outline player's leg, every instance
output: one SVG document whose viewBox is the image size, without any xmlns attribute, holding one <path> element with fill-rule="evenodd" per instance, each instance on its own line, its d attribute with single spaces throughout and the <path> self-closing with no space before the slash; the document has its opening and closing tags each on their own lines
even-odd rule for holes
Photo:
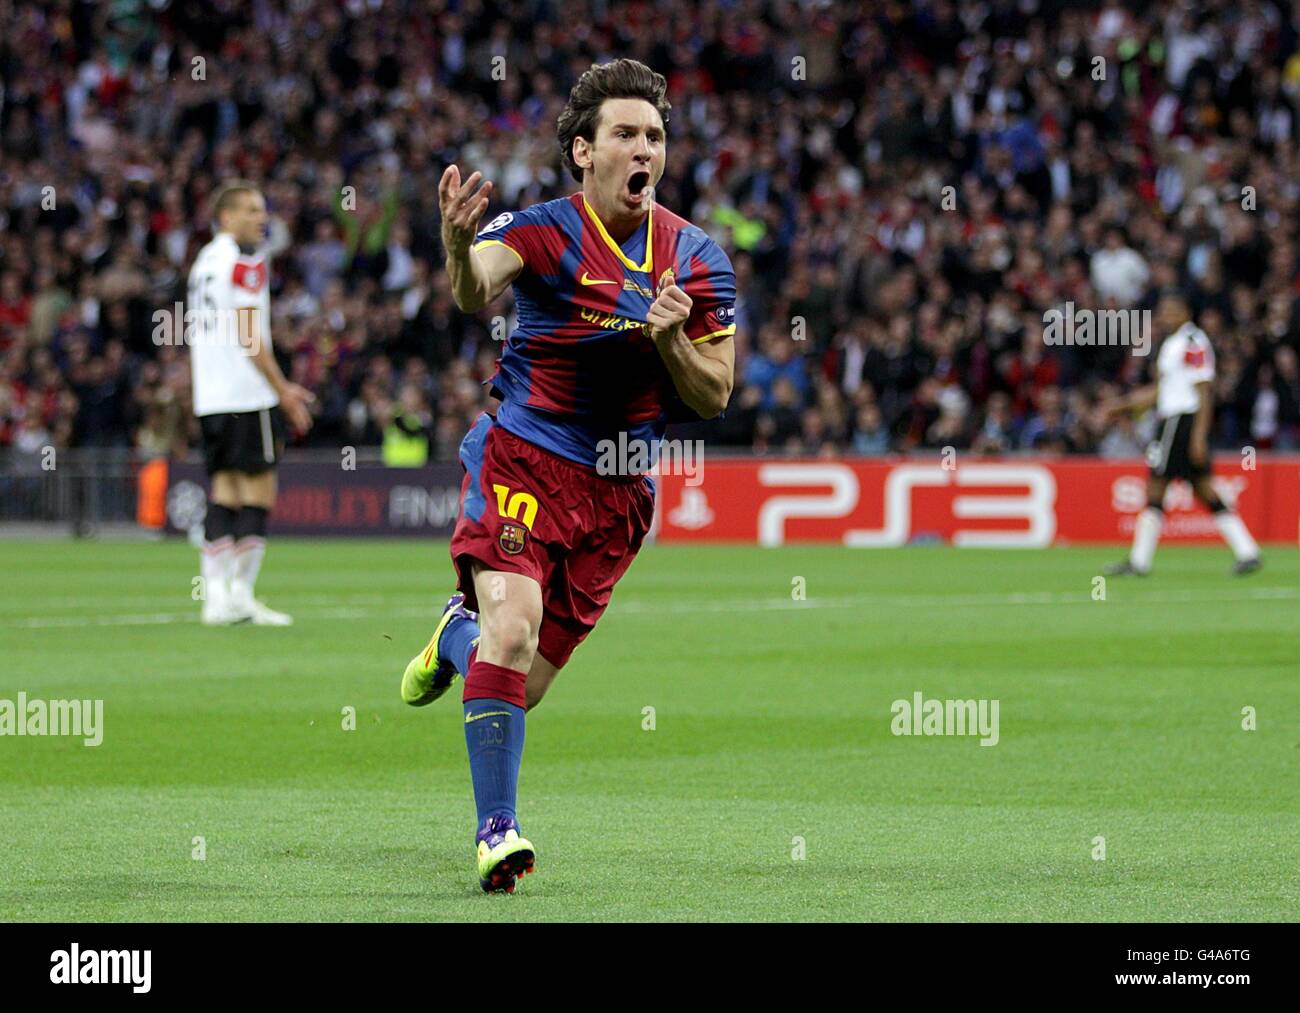
<svg viewBox="0 0 1300 1013">
<path fill-rule="evenodd" d="M 1163 502 L 1169 479 L 1152 473 L 1147 482 L 1147 505 L 1138 515 L 1135 524 L 1133 541 L 1128 559 L 1106 570 L 1108 576 L 1135 575 L 1145 576 L 1150 572 L 1164 519 Z"/>
<path fill-rule="evenodd" d="M 465 607 L 466 593 L 454 593 L 424 651 L 411 660 L 403 676 L 401 691 L 405 702 L 420 707 L 442 696 L 461 672 L 465 675 L 464 726 L 477 812 L 476 857 L 481 885 L 485 891 L 514 891 L 516 878 L 534 870 L 535 847 L 520 834 L 517 813 L 517 788 L 525 735 L 525 713 L 531 705 L 528 688 L 534 672 L 549 667 L 535 652 L 541 617 L 540 584 L 525 575 L 488 569 L 481 561 L 468 558 L 465 567 L 475 603 L 482 603 L 477 614 Z"/>
<path fill-rule="evenodd" d="M 1259 548 L 1238 514 L 1226 506 L 1213 488 L 1210 474 L 1202 474 L 1194 481 L 1193 488 L 1196 496 L 1213 514 L 1216 527 L 1235 557 L 1234 573 L 1241 575 L 1253 572 L 1261 566 Z"/>
<path fill-rule="evenodd" d="M 485 460 L 494 421 L 486 413 L 479 418 L 464 439 L 458 453 L 464 469 L 457 521 L 451 541 L 451 554 L 458 578 L 457 590 L 447 602 L 428 642 L 408 663 L 402 677 L 400 690 L 403 701 L 414 706 L 424 706 L 442 697 L 458 676 L 467 677 L 481 634 L 478 620 L 474 570 L 484 567 L 483 559 L 499 559 L 498 566 L 505 566 L 498 522 L 490 508 L 494 499 L 486 490 L 510 476 L 502 474 L 503 462 L 496 458 Z M 489 594 L 502 592 L 503 581 L 488 586 Z M 529 547 L 529 554 L 538 550 L 535 538 Z"/>
<path fill-rule="evenodd" d="M 440 698 L 454 682 L 456 678 L 469 671 L 481 638 L 478 614 L 465 607 L 465 595 L 458 591 L 450 598 L 430 639 L 423 650 L 409 662 L 403 677 L 401 693 L 404 701 L 412 706 L 424 706 Z M 528 671 L 525 684 L 526 711 L 532 709 L 544 698 L 560 669 L 548 661 L 539 653 L 535 653 Z"/>
<path fill-rule="evenodd" d="M 594 524 L 590 533 L 557 564 L 544 590 L 544 612 L 535 659 L 527 680 L 526 693 L 529 709 L 540 703 L 561 669 L 566 666 L 574 651 L 590 634 L 611 601 L 613 589 L 632 564 L 653 522 L 655 489 L 649 479 L 632 482 L 614 482 L 593 479 L 587 494 L 596 507 Z"/>
<path fill-rule="evenodd" d="M 1162 421 L 1158 439 L 1149 446 L 1147 454 L 1150 468 L 1147 486 L 1147 506 L 1138 514 L 1129 558 L 1105 571 L 1109 577 L 1131 574 L 1142 576 L 1150 572 L 1164 519 L 1163 500 L 1170 478 L 1181 476 L 1187 467 L 1186 450 L 1191 428 L 1191 416 L 1170 416 Z"/>
<path fill-rule="evenodd" d="M 204 538 L 201 549 L 201 574 L 204 586 L 204 594 L 201 621 L 206 625 L 225 625 L 236 620 L 236 614 L 232 606 L 230 580 L 234 565 L 236 520 L 240 510 L 239 489 L 236 475 L 233 471 L 222 470 L 211 473 L 209 497 L 204 524 Z"/>
<path fill-rule="evenodd" d="M 457 678 L 468 672 L 480 638 L 478 615 L 465 606 L 466 595 L 458 590 L 448 600 L 430 639 L 420 653 L 411 659 L 403 673 L 400 690 L 403 701 L 412 706 L 424 706 L 442 697 Z"/>
<path fill-rule="evenodd" d="M 237 475 L 240 509 L 235 528 L 234 562 L 231 577 L 232 595 L 235 607 L 243 612 L 257 625 L 290 625 L 293 619 L 287 614 L 270 609 L 256 598 L 255 587 L 266 552 L 268 518 L 276 502 L 278 485 L 275 467 L 281 455 L 283 427 L 276 409 L 264 409 L 240 415 L 239 468 Z"/>
<path fill-rule="evenodd" d="M 475 559 L 472 563 L 472 573 L 479 607 L 478 620 L 481 638 L 475 661 L 506 668 L 518 674 L 518 686 L 511 689 L 511 694 L 522 697 L 524 682 L 536 651 L 542 616 L 542 591 L 537 580 L 520 573 L 493 570 Z"/>
<path fill-rule="evenodd" d="M 473 582 L 478 605 L 480 640 L 467 667 L 463 700 L 465 733 L 479 826 L 476 840 L 480 881 L 484 891 L 513 890 L 516 877 L 532 871 L 535 855 L 532 844 L 520 835 L 516 809 L 518 780 L 525 739 L 526 683 L 535 656 L 542 619 L 542 592 L 538 581 L 519 573 L 491 570 L 475 559 L 472 564 Z"/>
<path fill-rule="evenodd" d="M 485 890 L 513 890 L 516 876 L 533 868 L 534 848 L 520 835 L 515 811 L 518 774 L 523 748 L 528 676 L 534 666 L 543 609 L 541 589 L 572 544 L 566 497 L 571 491 L 571 469 L 550 455 L 497 427 L 492 416 L 481 414 L 461 443 L 459 457 L 465 469 L 458 515 L 449 550 L 458 576 L 457 590 L 425 651 L 408 665 L 401 691 L 406 702 L 418 703 L 425 692 L 441 694 L 439 671 L 465 673 L 464 724 L 479 820 L 476 844 L 480 882 Z"/>
<path fill-rule="evenodd" d="M 1164 520 L 1163 502 L 1169 483 L 1168 478 L 1152 477 L 1148 481 L 1147 488 L 1148 506 L 1139 514 L 1135 527 L 1134 538 L 1129 561 L 1135 572 L 1144 573 L 1150 572 Z"/>
<path fill-rule="evenodd" d="M 276 472 L 268 470 L 255 474 L 239 473 L 237 477 L 241 506 L 235 522 L 234 560 L 231 576 L 231 588 L 235 605 L 258 625 L 291 625 L 292 617 L 269 608 L 256 599 L 255 587 L 266 552 L 266 536 L 268 519 L 276 499 L 278 486 Z"/>
<path fill-rule="evenodd" d="M 550 688 L 559 672 L 560 668 L 550 662 L 539 652 L 534 655 L 533 661 L 528 672 L 525 686 L 526 710 L 530 711 L 540 703 Z"/>
</svg>

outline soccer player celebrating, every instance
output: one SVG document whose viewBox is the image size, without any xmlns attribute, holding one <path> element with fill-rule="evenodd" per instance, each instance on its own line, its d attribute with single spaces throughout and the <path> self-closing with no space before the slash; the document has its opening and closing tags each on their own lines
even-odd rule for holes
<svg viewBox="0 0 1300 1013">
<path fill-rule="evenodd" d="M 1208 337 L 1192 320 L 1186 301 L 1179 295 L 1164 295 L 1157 308 L 1157 324 L 1166 335 L 1157 357 L 1157 383 L 1133 392 L 1114 406 L 1112 410 L 1141 410 L 1156 404 L 1159 438 L 1149 451 L 1150 471 L 1147 488 L 1148 506 L 1138 515 L 1129 559 L 1106 570 L 1108 576 L 1149 574 L 1163 521 L 1163 498 L 1170 480 L 1178 477 L 1190 483 L 1197 498 L 1213 513 L 1216 526 L 1235 556 L 1235 574 L 1249 574 L 1261 566 L 1258 547 L 1239 516 L 1224 504 L 1212 486 L 1208 438 L 1213 412 L 1211 384 L 1215 374 L 1214 354 Z"/>
<path fill-rule="evenodd" d="M 589 68 L 574 86 L 556 126 L 562 158 L 582 190 L 570 196 L 498 216 L 477 232 L 493 187 L 476 172 L 463 182 L 457 166 L 448 166 L 440 182 L 443 241 L 456 304 L 464 312 L 478 311 L 512 285 L 519 324 L 508 340 L 491 383 L 500 408 L 480 416 L 459 449 L 465 474 L 451 552 L 458 584 L 425 650 L 408 664 L 400 686 L 403 700 L 418 707 L 441 697 L 458 674 L 464 676 L 464 724 L 478 818 L 477 868 L 483 890 L 513 892 L 517 876 L 533 870 L 535 852 L 516 822 L 516 789 L 524 742 L 525 712 L 535 706 L 600 617 L 652 524 L 655 492 L 650 477 L 597 467 L 602 440 L 655 447 L 669 420 L 716 416 L 727 404 L 733 384 L 735 275 L 726 254 L 698 228 L 654 202 L 653 189 L 665 168 L 666 81 L 641 62 L 623 59 Z"/>
<path fill-rule="evenodd" d="M 276 499 L 275 467 L 283 450 L 281 408 L 296 431 L 304 431 L 312 424 L 308 406 L 315 398 L 308 390 L 286 380 L 275 359 L 270 342 L 270 306 L 267 252 L 260 247 L 268 216 L 263 196 L 254 184 L 239 180 L 226 183 L 212 199 L 216 236 L 198 253 L 188 278 L 188 320 L 194 411 L 199 418 L 210 488 L 200 566 L 205 588 L 201 619 L 207 626 L 249 621 L 258 625 L 290 625 L 292 617 L 269 608 L 255 598 L 254 588 L 265 551 L 267 519 Z"/>
</svg>

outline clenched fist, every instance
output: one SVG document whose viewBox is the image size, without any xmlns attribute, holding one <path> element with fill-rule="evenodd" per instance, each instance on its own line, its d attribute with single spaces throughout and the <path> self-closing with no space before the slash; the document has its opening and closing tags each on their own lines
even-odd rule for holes
<svg viewBox="0 0 1300 1013">
<path fill-rule="evenodd" d="M 688 318 L 693 304 L 691 298 L 670 279 L 662 288 L 649 310 L 647 320 L 651 328 L 651 337 L 657 343 L 668 340 L 676 329 L 683 325 Z"/>
</svg>

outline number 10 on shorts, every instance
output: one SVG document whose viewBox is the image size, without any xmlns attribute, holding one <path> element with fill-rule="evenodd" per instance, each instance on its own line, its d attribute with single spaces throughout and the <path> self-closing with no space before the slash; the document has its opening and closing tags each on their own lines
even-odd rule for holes
<svg viewBox="0 0 1300 1013">
<path fill-rule="evenodd" d="M 502 484 L 493 484 L 492 488 L 496 495 L 498 511 L 500 516 L 520 521 L 530 532 L 538 510 L 538 503 L 535 497 L 521 490 L 511 494 L 510 488 Z"/>
</svg>

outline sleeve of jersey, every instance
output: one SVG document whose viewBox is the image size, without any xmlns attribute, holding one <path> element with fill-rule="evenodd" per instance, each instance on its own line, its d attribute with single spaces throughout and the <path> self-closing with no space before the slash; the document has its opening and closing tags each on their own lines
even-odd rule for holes
<svg viewBox="0 0 1300 1013">
<path fill-rule="evenodd" d="M 545 263 L 545 237 L 542 232 L 548 227 L 542 219 L 542 213 L 535 207 L 516 212 L 502 212 L 478 232 L 472 249 L 477 250 L 493 245 L 502 246 L 514 253 L 525 268 L 541 274 Z"/>
<path fill-rule="evenodd" d="M 1188 346 L 1184 353 L 1184 364 L 1188 371 L 1188 379 L 1190 383 L 1196 384 L 1213 380 L 1215 375 L 1215 362 L 1213 350 L 1206 343 L 1198 347 Z"/>
<path fill-rule="evenodd" d="M 265 259 L 240 256 L 233 261 L 229 280 L 231 297 L 235 309 L 257 308 L 260 304 L 262 290 L 268 284 L 268 273 Z"/>
<path fill-rule="evenodd" d="M 694 345 L 733 335 L 736 329 L 735 320 L 736 281 L 731 263 L 722 249 L 710 241 L 690 257 L 688 265 L 689 271 L 679 283 L 694 304 L 685 326 L 685 333 Z"/>
</svg>

